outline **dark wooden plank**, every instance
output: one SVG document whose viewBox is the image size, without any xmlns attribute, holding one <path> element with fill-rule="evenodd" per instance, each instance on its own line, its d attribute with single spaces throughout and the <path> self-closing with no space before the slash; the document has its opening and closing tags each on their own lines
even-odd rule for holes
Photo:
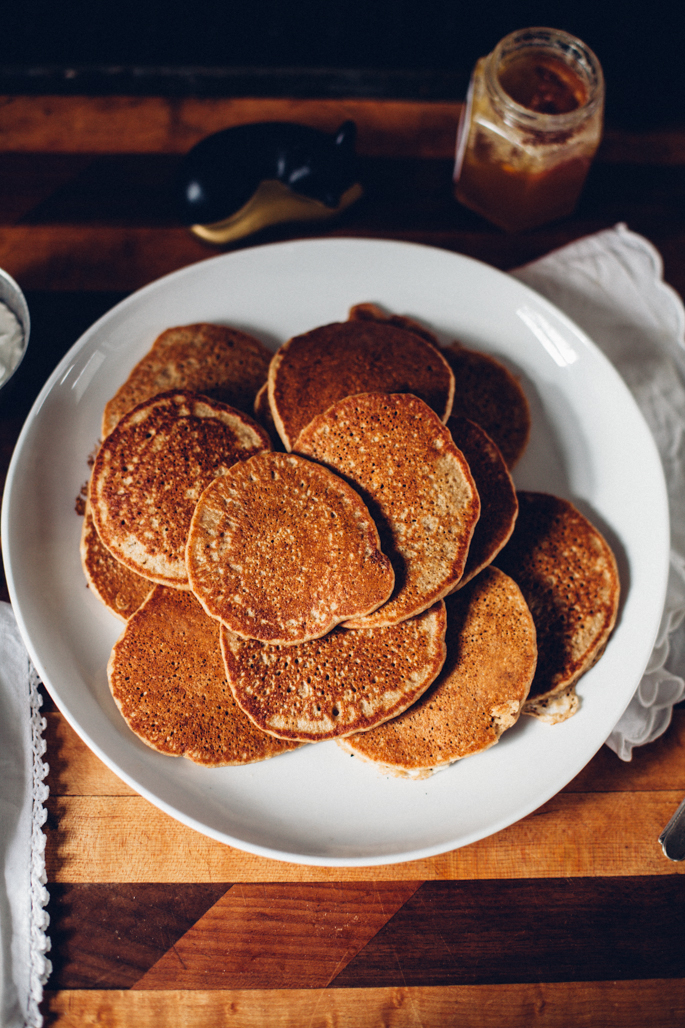
<svg viewBox="0 0 685 1028">
<path fill-rule="evenodd" d="M 19 225 L 0 229 L 0 265 L 17 279 L 24 290 L 133 291 L 166 274 L 222 252 L 201 242 L 182 226 L 149 228 L 121 226 L 97 226 L 89 224 L 80 226 L 60 225 L 39 226 Z M 510 270 L 577 239 L 613 225 L 615 219 L 574 219 L 521 235 L 506 234 L 475 225 L 467 230 L 388 228 L 357 226 L 350 224 L 354 206 L 326 233 L 315 227 L 290 226 L 261 233 L 245 242 L 245 246 L 272 241 L 327 236 L 394 239 L 438 247 L 476 258 L 503 270 Z M 675 220 L 666 237 L 650 232 L 649 227 L 633 220 L 628 225 L 647 236 L 664 254 L 667 280 L 685 295 L 685 226 Z"/>
<path fill-rule="evenodd" d="M 682 977 L 685 971 L 685 934 L 682 929 L 685 912 L 685 889 L 680 878 L 643 878 L 566 879 L 425 883 L 373 940 L 335 979 L 334 987 L 391 986 L 439 986 L 525 982 L 629 980 L 657 977 Z"/>
<path fill-rule="evenodd" d="M 170 198 L 173 184 L 180 162 L 180 155 L 159 153 L 90 155 L 0 153 L 0 224 L 86 224 L 143 226 L 180 224 Z M 366 197 L 347 212 L 344 222 L 350 226 L 382 231 L 469 231 L 475 227 L 487 234 L 503 234 L 456 202 L 452 194 L 453 158 L 423 160 L 415 157 L 363 156 L 359 160 L 359 177 L 366 189 Z M 671 234 L 674 224 L 685 220 L 685 162 L 673 165 L 596 162 L 592 167 L 575 216 L 567 221 L 592 219 L 641 221 L 655 232 Z"/>
<path fill-rule="evenodd" d="M 179 885 L 164 884 L 123 884 L 51 885 L 49 902 L 52 972 L 48 985 L 50 989 L 116 988 L 129 988 L 171 948 L 214 903 L 232 887 L 228 883 Z"/>
<path fill-rule="evenodd" d="M 261 93 L 223 97 L 140 95 L 83 96 L 30 95 L 26 94 L 0 95 L 0 126 L 4 150 L 28 153 L 184 153 L 203 136 L 233 125 L 266 120 L 295 121 L 332 132 L 347 117 L 357 122 L 359 152 L 368 155 L 453 159 L 461 100 L 443 101 L 432 99 L 360 98 L 354 91 L 336 98 L 265 95 Z M 596 160 L 616 164 L 681 164 L 685 162 L 685 134 L 683 113 L 663 103 L 666 120 L 654 119 L 641 124 L 607 124 Z"/>
<path fill-rule="evenodd" d="M 420 887 L 419 881 L 363 883 L 271 883 L 234 885 L 133 987 L 145 990 L 263 988 L 325 988 L 347 964 Z"/>
<path fill-rule="evenodd" d="M 0 156 L 0 224 L 14 224 L 63 185 L 70 182 L 90 164 L 92 159 L 89 155 L 10 153 L 2 152 Z"/>
<path fill-rule="evenodd" d="M 34 166 L 46 163 L 45 194 L 30 208 L 26 209 L 21 220 L 27 224 L 81 224 L 95 221 L 99 223 L 140 225 L 177 224 L 178 218 L 173 206 L 173 188 L 181 156 L 166 154 L 113 154 L 88 157 L 79 155 L 80 163 L 71 155 L 33 155 Z M 58 165 L 54 174 L 52 167 L 56 157 L 67 158 L 75 164 L 71 175 L 56 175 L 64 170 Z M 0 158 L 0 175 L 6 162 L 11 166 L 28 155 L 9 154 Z M 52 172 L 55 188 L 48 190 L 47 177 Z M 4 197 L 0 193 L 0 212 L 4 209 Z M 34 167 L 34 177 L 39 177 Z"/>
<path fill-rule="evenodd" d="M 152 990 L 415 987 L 569 981 L 636 980 L 655 976 L 681 978 L 685 967 L 685 940 L 681 931 L 685 894 L 679 880 L 642 878 L 485 882 L 270 883 L 233 885 L 53 885 L 50 906 L 54 968 L 50 988 L 128 988 Z"/>
<path fill-rule="evenodd" d="M 36 153 L 184 153 L 204 136 L 230 126 L 257 121 L 281 120 L 299 122 L 332 133 L 345 119 L 353 119 L 357 126 L 358 152 L 367 155 L 397 155 L 427 157 L 452 157 L 461 106 L 460 102 L 410 102 L 390 100 L 318 99 L 234 97 L 219 99 L 119 96 L 92 97 L 78 96 L 0 96 L 0 127 L 3 150 Z M 631 149 L 641 153 L 644 148 L 638 138 Z M 676 132 L 675 148 L 681 140 Z"/>
<path fill-rule="evenodd" d="M 172 988 L 323 988 L 415 892 L 419 882 L 392 883 L 235 885 L 223 884 L 86 884 L 52 885 L 49 908 L 54 967 L 49 983 L 50 989 L 119 988 L 167 989 Z"/>
</svg>

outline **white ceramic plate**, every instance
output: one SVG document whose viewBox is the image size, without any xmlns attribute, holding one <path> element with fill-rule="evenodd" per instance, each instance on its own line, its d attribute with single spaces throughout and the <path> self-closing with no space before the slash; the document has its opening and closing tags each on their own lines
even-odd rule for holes
<svg viewBox="0 0 685 1028">
<path fill-rule="evenodd" d="M 408 860 L 445 852 L 496 832 L 537 808 L 571 780 L 601 746 L 631 698 L 651 652 L 664 602 L 669 544 L 666 492 L 660 462 L 650 433 L 623 381 L 591 341 L 557 309 L 515 280 L 476 261 L 441 250 L 397 242 L 325 239 L 274 244 L 213 258 L 160 279 L 119 304 L 82 335 L 48 381 L 24 426 L 8 475 L 2 517 L 4 556 L 11 597 L 27 647 L 43 680 L 66 718 L 92 750 L 129 785 L 180 821 L 216 839 L 257 854 L 308 864 L 365 865 Z M 624 591 L 619 623 L 600 662 L 580 682 L 581 710 L 573 719 L 552 728 L 526 716 L 494 747 L 420 783 L 393 779 L 346 755 L 332 742 L 304 748 L 255 766 L 209 770 L 150 750 L 129 731 L 109 694 L 105 671 L 110 649 L 123 627 L 86 589 L 79 559 L 80 520 L 74 501 L 89 473 L 86 460 L 97 444 L 102 407 L 163 328 L 196 321 L 224 322 L 254 333 L 274 348 L 292 335 L 333 320 L 344 320 L 351 304 L 372 300 L 395 312 L 415 316 L 434 328 L 444 341 L 455 339 L 498 355 L 520 374 L 534 413 L 531 442 L 515 474 L 518 487 L 543 490 L 572 499 L 605 534 L 617 556 Z"/>
</svg>

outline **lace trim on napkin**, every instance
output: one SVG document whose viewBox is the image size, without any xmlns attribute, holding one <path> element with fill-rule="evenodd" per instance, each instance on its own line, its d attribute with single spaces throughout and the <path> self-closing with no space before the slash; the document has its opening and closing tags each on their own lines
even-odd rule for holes
<svg viewBox="0 0 685 1028">
<path fill-rule="evenodd" d="M 685 681 L 673 669 L 685 667 L 685 309 L 678 294 L 663 279 L 663 260 L 652 244 L 622 224 L 570 244 L 512 274 L 547 297 L 577 322 L 612 361 L 628 385 L 653 434 L 663 464 L 669 499 L 671 530 L 670 569 L 665 606 L 655 647 L 638 689 L 606 743 L 623 760 L 631 760 L 633 747 L 655 740 L 670 724 L 673 705 L 685 697 Z"/>
<path fill-rule="evenodd" d="M 50 949 L 50 940 L 46 932 L 49 925 L 49 916 L 45 908 L 49 898 L 45 865 L 45 850 L 46 838 L 42 829 L 47 817 L 45 805 L 50 790 L 44 780 L 48 774 L 49 766 L 43 759 L 47 745 L 43 734 L 46 727 L 46 719 L 41 715 L 42 697 L 39 691 L 40 678 L 29 660 L 29 694 L 31 719 L 32 761 L 32 807 L 30 889 L 31 894 L 29 991 L 27 1017 L 27 1025 L 31 1028 L 41 1028 L 44 1021 L 38 1008 L 43 996 L 43 988 L 52 970 L 52 965 L 46 954 Z"/>
</svg>

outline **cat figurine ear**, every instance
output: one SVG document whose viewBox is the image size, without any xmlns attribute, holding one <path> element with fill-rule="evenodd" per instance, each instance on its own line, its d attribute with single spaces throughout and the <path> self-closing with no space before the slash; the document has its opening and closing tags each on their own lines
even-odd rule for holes
<svg viewBox="0 0 685 1028">
<path fill-rule="evenodd" d="M 182 221 L 202 240 L 219 245 L 232 242 L 280 222 L 325 220 L 335 217 L 362 196 L 363 190 L 357 179 L 357 163 L 355 151 L 356 125 L 347 121 L 333 134 L 295 123 L 281 122 L 250 123 L 223 130 L 200 141 L 183 159 L 176 182 L 176 204 Z"/>
</svg>

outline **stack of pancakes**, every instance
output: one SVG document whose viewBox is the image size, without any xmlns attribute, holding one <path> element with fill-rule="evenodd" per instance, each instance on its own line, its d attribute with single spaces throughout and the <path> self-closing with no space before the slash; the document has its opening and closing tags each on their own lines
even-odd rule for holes
<svg viewBox="0 0 685 1028">
<path fill-rule="evenodd" d="M 82 562 L 90 588 L 126 624 L 107 665 L 111 692 L 128 725 L 147 746 L 209 766 L 247 763 L 329 738 L 388 773 L 419 779 L 493 744 L 523 711 L 554 724 L 576 712 L 575 682 L 600 656 L 613 627 L 618 603 L 618 578 L 612 553 L 601 535 L 569 502 L 538 494 L 516 494 L 509 471 L 526 446 L 530 423 L 529 407 L 517 379 L 498 361 L 458 345 L 442 348 L 430 330 L 412 319 L 360 303 L 344 322 L 321 326 L 291 339 L 272 357 L 257 339 L 223 326 L 189 325 L 165 331 L 108 404 L 90 482 L 81 545 Z"/>
</svg>

